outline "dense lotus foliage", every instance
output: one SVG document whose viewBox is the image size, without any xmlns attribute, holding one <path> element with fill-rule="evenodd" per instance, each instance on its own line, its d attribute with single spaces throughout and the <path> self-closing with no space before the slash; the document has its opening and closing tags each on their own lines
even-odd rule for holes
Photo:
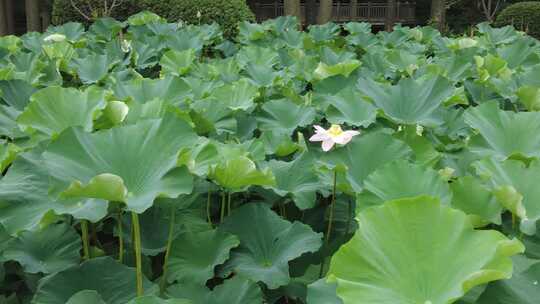
<svg viewBox="0 0 540 304">
<path fill-rule="evenodd" d="M 294 18 L 280 18 L 259 24 L 241 23 L 236 41 L 223 40 L 219 26 L 169 23 L 151 13 L 140 13 L 123 23 L 101 18 L 86 30 L 76 22 L 50 28 L 47 32 L 0 38 L 0 138 L 0 303 L 65 304 L 155 304 L 245 304 L 274 303 L 347 304 L 537 304 L 540 300 L 540 101 L 540 42 L 510 27 L 496 28 L 481 23 L 468 37 L 447 38 L 430 27 L 407 28 L 398 26 L 391 32 L 372 33 L 369 23 L 327 24 L 300 31 Z"/>
</svg>

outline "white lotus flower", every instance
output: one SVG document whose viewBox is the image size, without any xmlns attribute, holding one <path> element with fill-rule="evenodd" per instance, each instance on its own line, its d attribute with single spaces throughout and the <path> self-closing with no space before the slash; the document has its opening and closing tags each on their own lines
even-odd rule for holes
<svg viewBox="0 0 540 304">
<path fill-rule="evenodd" d="M 196 15 L 199 20 L 202 16 L 201 12 L 199 11 L 197 11 L 197 15 Z"/>
<path fill-rule="evenodd" d="M 51 34 L 44 38 L 44 41 L 47 42 L 60 42 L 66 40 L 66 36 L 62 34 Z"/>
<path fill-rule="evenodd" d="M 322 142 L 322 148 L 325 152 L 330 150 L 335 144 L 339 144 L 344 145 L 351 141 L 353 137 L 361 133 L 353 130 L 343 131 L 340 125 L 333 124 L 328 130 L 326 130 L 320 126 L 316 125 L 314 127 L 316 132 L 309 140 L 313 142 Z"/>
</svg>

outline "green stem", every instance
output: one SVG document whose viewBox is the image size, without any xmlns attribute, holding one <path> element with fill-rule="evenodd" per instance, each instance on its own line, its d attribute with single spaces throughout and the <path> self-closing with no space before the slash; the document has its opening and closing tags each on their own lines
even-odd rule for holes
<svg viewBox="0 0 540 304">
<path fill-rule="evenodd" d="M 95 224 L 91 223 L 90 224 L 90 230 L 92 234 L 92 240 L 97 248 L 103 248 L 103 246 L 100 241 L 97 235 L 96 226 Z"/>
<path fill-rule="evenodd" d="M 225 214 L 226 197 L 225 192 L 222 192 L 222 198 L 221 207 L 220 222 L 223 222 Z"/>
<path fill-rule="evenodd" d="M 123 264 L 124 250 L 123 232 L 122 217 L 122 212 L 119 212 L 117 221 L 118 223 L 118 229 L 119 237 L 118 235 L 119 249 L 119 254 L 118 259 L 119 263 Z"/>
<path fill-rule="evenodd" d="M 328 244 L 330 239 L 330 237 L 332 230 L 333 222 L 336 197 L 337 174 L 337 173 L 336 169 L 335 171 L 334 169 L 333 187 L 332 198 L 330 208 L 329 220 L 328 223 L 326 235 L 325 239 L 325 243 Z"/>
<path fill-rule="evenodd" d="M 81 223 L 81 227 L 83 246 L 83 260 L 87 260 L 90 259 L 89 241 L 88 228 L 88 221 L 86 220 L 82 220 Z"/>
<path fill-rule="evenodd" d="M 325 238 L 325 245 L 328 245 L 330 240 L 330 236 L 332 231 L 333 220 L 334 214 L 334 210 L 336 198 L 337 178 L 337 170 L 334 169 L 333 185 L 332 200 L 331 198 L 329 219 L 326 233 Z M 324 269 L 326 261 L 326 260 L 327 259 L 323 258 L 320 269 L 319 276 L 321 278 L 323 277 Z"/>
<path fill-rule="evenodd" d="M 352 203 L 350 199 L 348 199 L 348 210 L 347 214 L 348 214 L 347 224 L 346 231 L 345 235 L 348 235 L 350 231 L 350 227 L 352 218 L 353 217 L 352 212 Z"/>
<path fill-rule="evenodd" d="M 141 232 L 138 214 L 134 212 L 131 212 L 132 218 L 133 234 L 135 254 L 136 268 L 136 284 L 137 296 L 143 296 L 144 292 L 143 285 L 142 262 L 141 236 Z"/>
<path fill-rule="evenodd" d="M 227 215 L 230 215 L 231 213 L 231 194 L 229 191 L 228 195 L 227 210 Z"/>
<path fill-rule="evenodd" d="M 207 215 L 207 219 L 211 226 L 214 224 L 212 224 L 211 213 L 211 192 L 209 189 L 207 197 L 207 204 L 206 209 Z"/>
<path fill-rule="evenodd" d="M 163 271 L 162 278 L 160 282 L 160 291 L 162 297 L 163 295 L 166 287 L 168 267 L 168 262 L 170 254 L 174 233 L 176 210 L 176 209 L 174 205 L 171 207 L 171 211 L 169 225 L 168 237 L 165 255 L 164 260 Z"/>
</svg>

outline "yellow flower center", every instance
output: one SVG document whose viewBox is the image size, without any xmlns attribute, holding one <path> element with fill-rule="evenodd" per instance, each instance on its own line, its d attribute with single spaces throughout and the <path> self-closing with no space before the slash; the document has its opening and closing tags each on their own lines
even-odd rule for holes
<svg viewBox="0 0 540 304">
<path fill-rule="evenodd" d="M 339 125 L 334 124 L 332 125 L 331 126 L 329 130 L 328 128 L 328 134 L 329 134 L 333 137 L 335 137 L 340 135 L 344 132 L 343 131 Z"/>
</svg>

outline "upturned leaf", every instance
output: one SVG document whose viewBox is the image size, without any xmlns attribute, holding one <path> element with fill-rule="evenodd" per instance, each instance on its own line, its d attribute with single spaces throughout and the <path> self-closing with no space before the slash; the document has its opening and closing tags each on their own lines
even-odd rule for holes
<svg viewBox="0 0 540 304">
<path fill-rule="evenodd" d="M 176 167 L 177 156 L 181 148 L 194 143 L 196 139 L 194 132 L 187 123 L 170 114 L 160 119 L 146 120 L 133 125 L 117 127 L 91 134 L 79 128 L 71 128 L 61 134 L 47 149 L 43 155 L 46 166 L 53 177 L 57 197 L 93 198 L 124 202 L 129 210 L 141 213 L 151 207 L 156 196 L 174 198 L 181 194 L 191 193 L 192 187 L 192 177 L 186 169 Z"/>
<path fill-rule="evenodd" d="M 525 250 L 523 246 L 518 240 L 510 240 L 496 230 L 475 231 L 464 213 L 441 205 L 436 199 L 422 197 L 389 202 L 381 206 L 370 208 L 360 213 L 357 218 L 360 227 L 349 243 L 340 248 L 332 260 L 329 272 L 330 280 L 336 280 L 338 285 L 337 292 L 345 304 L 363 302 L 411 303 L 439 303 L 449 304 L 460 298 L 473 287 L 492 281 L 510 278 L 512 274 L 512 263 L 510 257 Z"/>
</svg>

